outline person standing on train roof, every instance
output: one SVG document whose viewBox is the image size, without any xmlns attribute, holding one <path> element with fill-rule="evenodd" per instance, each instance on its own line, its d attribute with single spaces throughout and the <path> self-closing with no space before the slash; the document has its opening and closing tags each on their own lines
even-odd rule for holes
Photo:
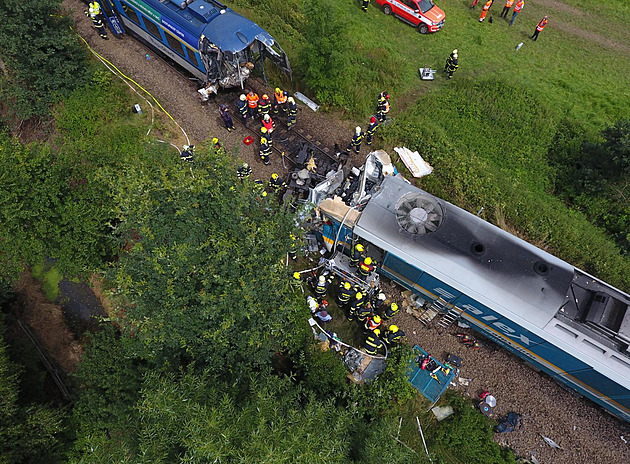
<svg viewBox="0 0 630 464">
<path fill-rule="evenodd" d="M 259 96 L 254 92 L 250 90 L 246 97 L 248 105 L 248 108 L 249 114 L 252 119 L 256 116 L 258 112 L 258 108 Z"/>
</svg>

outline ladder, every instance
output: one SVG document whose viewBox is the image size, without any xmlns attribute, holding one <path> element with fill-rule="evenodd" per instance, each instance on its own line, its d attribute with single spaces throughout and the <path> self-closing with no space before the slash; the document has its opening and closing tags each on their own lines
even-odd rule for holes
<svg viewBox="0 0 630 464">
<path fill-rule="evenodd" d="M 450 305 L 450 307 L 442 317 L 438 323 L 438 328 L 444 330 L 448 329 L 452 325 L 454 321 L 458 319 L 461 314 L 462 314 L 463 310 L 454 305 Z M 439 297 L 438 300 L 442 300 Z"/>
<path fill-rule="evenodd" d="M 429 306 L 418 318 L 426 327 L 432 324 L 437 316 L 441 313 L 445 313 L 448 307 L 448 303 L 443 299 L 438 297 L 437 299 L 432 302 Z"/>
</svg>

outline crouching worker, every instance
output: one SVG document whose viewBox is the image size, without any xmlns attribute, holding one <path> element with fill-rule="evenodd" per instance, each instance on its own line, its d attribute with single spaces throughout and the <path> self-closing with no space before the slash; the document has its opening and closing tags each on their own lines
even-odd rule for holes
<svg viewBox="0 0 630 464">
<path fill-rule="evenodd" d="M 405 332 L 401 329 L 400 329 L 395 325 L 391 325 L 386 331 L 383 337 L 384 343 L 389 347 L 393 346 L 393 345 L 402 343 L 405 336 Z"/>
<path fill-rule="evenodd" d="M 384 345 L 383 341 L 379 338 L 380 334 L 380 329 L 375 329 L 374 331 L 367 335 L 365 342 L 363 347 L 366 353 L 373 356 L 377 355 L 378 351 L 382 349 Z"/>
</svg>

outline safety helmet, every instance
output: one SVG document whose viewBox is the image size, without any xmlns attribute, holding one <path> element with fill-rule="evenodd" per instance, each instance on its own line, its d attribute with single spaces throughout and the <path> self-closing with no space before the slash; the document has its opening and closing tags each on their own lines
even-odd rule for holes
<svg viewBox="0 0 630 464">
<path fill-rule="evenodd" d="M 246 96 L 245 94 L 241 94 L 239 98 L 242 101 L 246 101 Z"/>
<path fill-rule="evenodd" d="M 268 141 L 263 135 L 260 140 L 260 143 L 263 144 L 267 144 L 268 142 Z"/>
<path fill-rule="evenodd" d="M 373 115 L 370 120 L 370 123 L 375 123 L 376 121 L 376 119 Z"/>
<path fill-rule="evenodd" d="M 382 301 L 386 300 L 386 295 L 382 292 L 379 293 L 377 298 Z"/>
<path fill-rule="evenodd" d="M 269 114 L 265 114 L 264 116 L 264 120 L 267 121 L 269 121 L 270 117 Z"/>
<path fill-rule="evenodd" d="M 279 175 L 276 173 L 272 173 L 271 178 L 271 179 L 276 180 L 278 179 Z"/>
<path fill-rule="evenodd" d="M 359 126 L 357 126 L 355 130 L 357 135 L 359 135 L 361 132 L 361 127 Z"/>
<path fill-rule="evenodd" d="M 370 265 L 372 263 L 372 259 L 370 257 L 366 257 L 364 262 L 366 265 Z"/>
<path fill-rule="evenodd" d="M 320 285 L 324 284 L 326 280 L 324 276 L 319 276 L 319 277 L 318 281 Z"/>
<path fill-rule="evenodd" d="M 293 97 L 289 97 L 288 100 L 289 103 L 295 103 L 295 101 Z"/>
<path fill-rule="evenodd" d="M 361 292 L 357 292 L 356 297 L 357 300 L 359 300 L 363 298 L 363 294 Z"/>
<path fill-rule="evenodd" d="M 393 333 L 395 333 L 399 331 L 399 328 L 395 325 L 390 325 L 389 330 Z"/>
<path fill-rule="evenodd" d="M 351 284 L 348 282 L 346 282 L 343 284 L 344 288 L 344 289 L 349 290 L 351 288 Z"/>
<path fill-rule="evenodd" d="M 280 92 L 281 94 L 281 89 L 278 87 L 275 88 L 275 93 L 279 94 Z"/>
<path fill-rule="evenodd" d="M 294 234 L 290 234 L 290 238 L 293 240 L 296 240 L 297 238 Z"/>
<path fill-rule="evenodd" d="M 245 169 L 249 168 L 249 167 L 248 163 L 243 163 L 242 167 Z"/>
<path fill-rule="evenodd" d="M 294 272 L 293 277 L 297 280 L 301 280 L 301 274 L 298 272 Z"/>
<path fill-rule="evenodd" d="M 385 97 L 388 101 L 390 97 L 391 96 L 387 93 L 385 93 Z"/>
<path fill-rule="evenodd" d="M 454 49 L 452 53 L 453 55 L 457 55 L 458 54 L 458 50 L 456 49 Z"/>
<path fill-rule="evenodd" d="M 263 133 L 267 133 L 267 129 L 265 127 L 261 127 L 261 132 Z"/>
<path fill-rule="evenodd" d="M 328 307 L 329 305 L 328 301 L 327 300 L 323 300 L 321 304 L 322 307 Z"/>
<path fill-rule="evenodd" d="M 373 322 L 376 323 L 381 323 L 381 319 L 379 315 L 375 315 L 373 319 Z"/>
<path fill-rule="evenodd" d="M 392 311 L 397 311 L 398 309 L 398 305 L 396 303 L 392 303 L 391 306 L 390 305 Z"/>
<path fill-rule="evenodd" d="M 379 330 L 381 329 L 376 328 L 378 329 L 374 329 L 373 332 L 375 336 L 380 336 L 381 331 Z"/>
<path fill-rule="evenodd" d="M 213 144 L 217 144 L 219 141 L 219 139 L 215 137 L 213 139 L 212 137 L 212 142 Z"/>
<path fill-rule="evenodd" d="M 356 245 L 356 250 L 360 252 L 363 252 L 364 250 L 364 246 L 360 243 Z"/>
<path fill-rule="evenodd" d="M 267 94 L 263 94 L 262 97 L 263 100 L 268 99 L 269 99 L 268 95 Z"/>
</svg>

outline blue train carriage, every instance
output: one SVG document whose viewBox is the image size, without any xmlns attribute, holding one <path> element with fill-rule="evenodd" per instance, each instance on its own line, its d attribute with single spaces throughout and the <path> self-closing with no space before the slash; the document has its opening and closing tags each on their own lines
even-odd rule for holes
<svg viewBox="0 0 630 464">
<path fill-rule="evenodd" d="M 216 93 L 219 88 L 241 87 L 250 74 L 252 65 L 258 64 L 264 73 L 264 59 L 268 58 L 290 77 L 292 72 L 286 55 L 270 34 L 253 22 L 231 10 L 226 5 L 214 0 L 175 1 L 171 0 L 99 0 L 113 30 L 124 28 L 178 64 L 198 80 L 208 92 Z"/>
<path fill-rule="evenodd" d="M 384 177 L 379 191 L 373 195 L 361 213 L 345 224 L 339 236 L 348 244 L 352 233 L 370 245 L 370 254 L 381 252 L 379 273 L 430 300 L 440 299 L 446 308 L 456 313 L 480 332 L 562 383 L 594 401 L 620 418 L 630 422 L 630 296 L 466 211 L 416 188 L 399 176 Z M 330 221 L 333 241 L 337 234 L 344 211 L 322 212 Z"/>
</svg>

